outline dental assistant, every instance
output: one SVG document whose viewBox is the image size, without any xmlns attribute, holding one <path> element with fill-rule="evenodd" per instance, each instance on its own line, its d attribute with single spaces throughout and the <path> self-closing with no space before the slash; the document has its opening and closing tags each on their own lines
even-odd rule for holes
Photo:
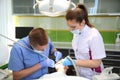
<svg viewBox="0 0 120 80">
<path fill-rule="evenodd" d="M 48 38 L 48 37 L 44 29 L 42 28 L 36 28 L 31 31 L 27 37 L 25 37 L 18 41 L 20 43 L 25 46 L 22 46 L 17 43 L 14 44 L 11 50 L 10 55 L 9 63 L 8 65 L 8 69 L 12 70 L 13 74 L 13 79 L 16 80 L 30 80 L 37 79 L 44 75 L 48 73 L 48 67 L 52 67 L 53 68 L 55 63 L 54 62 L 53 60 L 42 56 L 43 55 L 44 55 L 48 57 L 49 55 L 49 51 L 48 51 L 52 45 Z M 57 55 L 56 53 L 57 61 L 60 57 L 61 55 L 59 52 Z M 27 49 L 28 48 L 30 49 Z"/>
<path fill-rule="evenodd" d="M 86 7 L 82 4 L 78 4 L 76 8 L 76 9 L 73 10 L 69 10 L 66 15 L 65 17 L 66 19 L 67 25 L 68 25 L 70 30 L 73 34 L 72 47 L 74 51 L 76 60 L 75 59 L 75 63 L 77 66 L 79 73 L 80 76 L 87 78 L 91 80 L 92 80 L 92 76 L 93 76 L 97 74 L 101 73 L 101 72 L 103 69 L 102 59 L 106 57 L 105 49 L 104 47 L 104 43 L 101 35 L 97 29 L 90 24 L 88 17 L 88 15 Z M 64 66 L 67 66 L 72 65 L 71 61 L 67 59 L 63 59 L 62 62 Z"/>
</svg>

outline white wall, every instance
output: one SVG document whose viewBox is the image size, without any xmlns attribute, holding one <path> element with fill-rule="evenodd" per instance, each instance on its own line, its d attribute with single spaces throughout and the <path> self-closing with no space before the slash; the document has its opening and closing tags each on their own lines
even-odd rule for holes
<svg viewBox="0 0 120 80">
<path fill-rule="evenodd" d="M 12 3 L 11 5 L 12 0 L 0 0 L 0 34 L 7 36 L 7 37 L 14 38 L 14 31 L 15 33 L 14 29 L 12 17 L 12 5 L 11 7 Z M 2 37 L 0 37 L 0 41 L 5 44 L 8 44 L 10 41 Z"/>
</svg>

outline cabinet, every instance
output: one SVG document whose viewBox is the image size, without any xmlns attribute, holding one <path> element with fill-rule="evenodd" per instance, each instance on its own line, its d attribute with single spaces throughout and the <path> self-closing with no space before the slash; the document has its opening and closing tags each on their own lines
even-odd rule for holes
<svg viewBox="0 0 120 80">
<path fill-rule="evenodd" d="M 120 7 L 119 9 L 120 4 L 120 0 L 72 0 L 75 4 L 76 2 L 76 4 L 80 2 L 80 3 L 84 3 L 88 10 L 88 13 L 91 14 L 95 15 L 96 14 L 104 15 L 105 14 L 113 14 L 117 15 L 115 14 L 120 14 Z"/>
<path fill-rule="evenodd" d="M 120 0 L 84 0 L 84 4 L 87 6 L 89 14 L 91 12 L 94 12 L 95 8 L 97 11 L 97 13 L 120 13 L 120 7 L 119 9 L 120 1 Z M 91 10 L 92 10 L 93 11 L 91 11 Z"/>
<path fill-rule="evenodd" d="M 65 49 L 58 48 L 56 49 L 64 54 L 62 54 L 63 58 L 64 58 L 70 54 L 70 49 Z"/>
<path fill-rule="evenodd" d="M 76 4 L 80 2 L 81 4 L 81 2 L 85 4 L 87 8 L 89 13 L 94 13 L 95 9 L 96 11 L 96 13 L 120 13 L 120 7 L 119 9 L 120 1 L 120 0 L 72 0 L 72 2 L 74 2 Z M 35 5 L 35 0 L 12 0 L 13 14 L 35 14 L 33 13 L 38 14 L 40 14 L 38 8 L 36 7 L 35 11 L 33 8 L 34 3 Z M 98 2 L 95 2 L 96 1 Z"/>
<path fill-rule="evenodd" d="M 35 0 L 12 0 L 12 7 L 13 9 L 12 10 L 13 14 L 29 14 L 38 13 L 36 9 L 35 11 L 33 8 L 34 3 L 35 5 Z"/>
<path fill-rule="evenodd" d="M 107 55 L 107 57 L 103 59 L 103 62 L 105 67 L 109 67 L 112 66 L 113 68 L 113 73 L 118 73 L 120 76 L 120 52 L 112 51 L 106 51 Z"/>
</svg>

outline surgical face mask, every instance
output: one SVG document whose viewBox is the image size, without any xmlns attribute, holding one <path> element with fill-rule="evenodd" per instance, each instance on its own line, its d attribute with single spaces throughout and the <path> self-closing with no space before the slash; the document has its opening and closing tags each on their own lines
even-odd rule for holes
<svg viewBox="0 0 120 80">
<path fill-rule="evenodd" d="M 71 33 L 76 34 L 80 34 L 80 30 L 78 29 L 74 30 L 72 30 Z"/>
<path fill-rule="evenodd" d="M 45 52 L 43 51 L 34 49 L 34 52 L 41 54 Z"/>
</svg>

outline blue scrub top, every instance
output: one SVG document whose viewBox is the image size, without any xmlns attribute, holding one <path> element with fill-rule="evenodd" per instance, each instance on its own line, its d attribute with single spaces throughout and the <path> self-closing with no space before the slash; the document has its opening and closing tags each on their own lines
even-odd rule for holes
<svg viewBox="0 0 120 80">
<path fill-rule="evenodd" d="M 16 43 L 15 43 L 11 50 L 10 54 L 10 58 L 8 66 L 8 70 L 9 69 L 13 71 L 18 71 L 22 70 L 26 68 L 28 68 L 38 63 L 39 63 L 45 59 L 45 58 L 41 56 L 37 53 L 36 53 L 33 51 L 31 51 L 23 47 Z M 24 78 L 21 80 L 31 80 L 36 79 L 42 76 L 43 76 L 43 75 L 48 73 L 48 67 L 47 67 L 40 69 L 31 75 Z M 29 39 L 28 36 L 18 41 L 20 43 L 26 46 L 31 49 L 32 49 L 32 48 L 29 43 Z M 49 56 L 49 52 L 52 50 L 53 50 L 54 47 L 51 41 L 50 42 L 50 38 L 49 40 L 48 47 L 45 49 L 44 54 L 47 56 Z"/>
</svg>

